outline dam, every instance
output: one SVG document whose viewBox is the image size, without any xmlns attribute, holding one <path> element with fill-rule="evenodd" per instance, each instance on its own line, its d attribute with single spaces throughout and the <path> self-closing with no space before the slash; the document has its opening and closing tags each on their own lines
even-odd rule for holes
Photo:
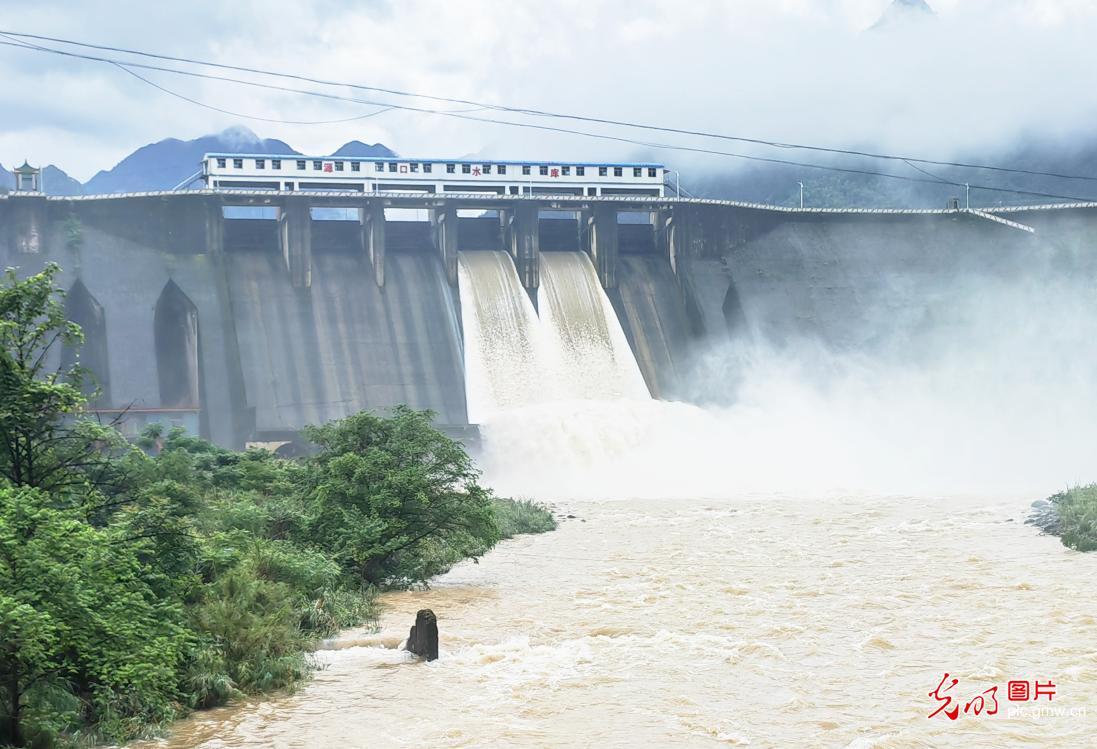
<svg viewBox="0 0 1097 749">
<path fill-rule="evenodd" d="M 86 335 L 79 357 L 100 385 L 93 409 L 107 415 L 125 412 L 129 431 L 152 422 L 176 424 L 228 447 L 291 441 L 305 425 L 402 404 L 433 411 L 439 426 L 464 437 L 492 410 L 550 399 L 711 401 L 713 392 L 695 387 L 707 351 L 763 340 L 776 346 L 807 339 L 834 350 L 868 351 L 895 346 L 896 333 L 917 331 L 949 316 L 970 284 L 1023 278 L 1036 285 L 1059 277 L 1097 279 L 1097 204 L 1079 204 L 973 211 L 795 210 L 725 201 L 639 196 L 349 193 L 200 190 L 108 196 L 52 197 L 27 192 L 0 196 L 0 263 L 27 275 L 54 261 L 62 267 L 67 309 Z"/>
</svg>

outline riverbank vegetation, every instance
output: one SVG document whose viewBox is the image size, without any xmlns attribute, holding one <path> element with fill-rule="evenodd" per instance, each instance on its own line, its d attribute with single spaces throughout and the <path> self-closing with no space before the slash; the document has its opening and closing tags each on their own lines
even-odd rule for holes
<svg viewBox="0 0 1097 749">
<path fill-rule="evenodd" d="M 306 431 L 316 451 L 304 458 L 289 461 L 264 451 L 232 452 L 178 431 L 150 428 L 135 445 L 83 409 L 95 390 L 71 354 L 81 343 L 81 329 L 67 321 L 52 266 L 22 281 L 9 271 L 0 285 L 0 745 L 45 747 L 104 740 L 123 741 L 194 709 L 218 705 L 239 695 L 292 687 L 309 673 L 309 651 L 320 638 L 371 619 L 377 589 L 418 585 L 462 559 L 479 557 L 505 536 L 554 528 L 551 513 L 537 505 L 498 499 L 478 483 L 476 470 L 462 446 L 431 427 L 430 414 L 399 407 L 386 417 L 363 413 Z"/>
<path fill-rule="evenodd" d="M 1064 545 L 1072 549 L 1085 552 L 1097 550 L 1097 483 L 1069 489 L 1034 503 L 1033 510 L 1028 522 L 1037 526 L 1047 533 L 1059 536 Z"/>
</svg>

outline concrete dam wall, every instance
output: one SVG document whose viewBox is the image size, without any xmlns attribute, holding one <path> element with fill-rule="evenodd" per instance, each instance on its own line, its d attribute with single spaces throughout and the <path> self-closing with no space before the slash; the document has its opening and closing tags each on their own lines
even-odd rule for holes
<svg viewBox="0 0 1097 749">
<path fill-rule="evenodd" d="M 784 212 L 744 206 L 665 202 L 647 207 L 640 221 L 618 222 L 618 206 L 594 199 L 573 205 L 546 198 L 543 206 L 482 197 L 388 201 L 398 208 L 417 210 L 425 220 L 386 218 L 393 205 L 323 196 L 259 197 L 215 196 L 205 193 L 122 199 L 69 200 L 19 195 L 0 199 L 0 262 L 29 275 L 51 261 L 60 263 L 70 316 L 86 330 L 79 361 L 96 375 L 103 393 L 93 405 L 107 416 L 125 409 L 132 430 L 150 422 L 176 423 L 228 446 L 292 439 L 301 428 L 366 409 L 382 411 L 399 404 L 435 411 L 438 424 L 458 430 L 468 424 L 465 326 L 458 273 L 459 251 L 501 252 L 538 316 L 547 253 L 585 253 L 652 397 L 691 398 L 685 383 L 698 354 L 711 347 L 762 339 L 779 343 L 808 338 L 834 348 L 858 351 L 888 345 L 891 333 L 942 319 L 970 285 L 1004 279 L 1097 279 L 1097 206 L 1008 212 L 989 217 L 958 211 L 917 214 Z M 230 203 L 255 208 L 230 220 Z M 996 219 L 1024 224 L 1034 233 Z"/>
<path fill-rule="evenodd" d="M 951 303 L 977 286 L 1018 281 L 1038 283 L 1061 279 L 1092 283 L 1097 280 L 1097 208 L 1009 212 L 1002 215 L 1036 230 L 1032 233 L 963 212 L 947 214 L 778 214 L 737 220 L 733 213 L 708 216 L 697 223 L 709 233 L 694 240 L 689 252 L 678 258 L 678 274 L 686 291 L 688 312 L 710 336 L 722 328 L 732 337 L 750 335 L 777 342 L 813 337 L 834 348 L 860 350 L 883 344 L 890 333 L 949 316 Z"/>
</svg>

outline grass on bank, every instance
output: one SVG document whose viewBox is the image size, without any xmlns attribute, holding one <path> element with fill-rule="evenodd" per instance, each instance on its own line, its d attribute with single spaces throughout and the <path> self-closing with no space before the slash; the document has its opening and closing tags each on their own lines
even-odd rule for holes
<svg viewBox="0 0 1097 749">
<path fill-rule="evenodd" d="M 550 509 L 540 503 L 525 499 L 496 498 L 492 504 L 501 539 L 505 539 L 524 534 L 538 534 L 555 530 L 557 526 L 556 520 Z"/>
<path fill-rule="evenodd" d="M 1075 550 L 1085 552 L 1097 550 L 1097 483 L 1072 488 L 1049 497 L 1047 501 L 1050 505 L 1047 522 L 1038 524 L 1048 532 L 1059 536 L 1064 545 Z"/>
</svg>

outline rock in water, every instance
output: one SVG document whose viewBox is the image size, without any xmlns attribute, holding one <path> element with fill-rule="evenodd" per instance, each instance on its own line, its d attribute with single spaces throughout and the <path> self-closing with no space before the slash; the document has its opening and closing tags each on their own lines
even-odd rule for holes
<svg viewBox="0 0 1097 749">
<path fill-rule="evenodd" d="M 439 636 L 436 616 L 431 609 L 422 609 L 417 612 L 416 620 L 410 631 L 405 650 L 429 661 L 437 660 L 439 651 Z"/>
</svg>

